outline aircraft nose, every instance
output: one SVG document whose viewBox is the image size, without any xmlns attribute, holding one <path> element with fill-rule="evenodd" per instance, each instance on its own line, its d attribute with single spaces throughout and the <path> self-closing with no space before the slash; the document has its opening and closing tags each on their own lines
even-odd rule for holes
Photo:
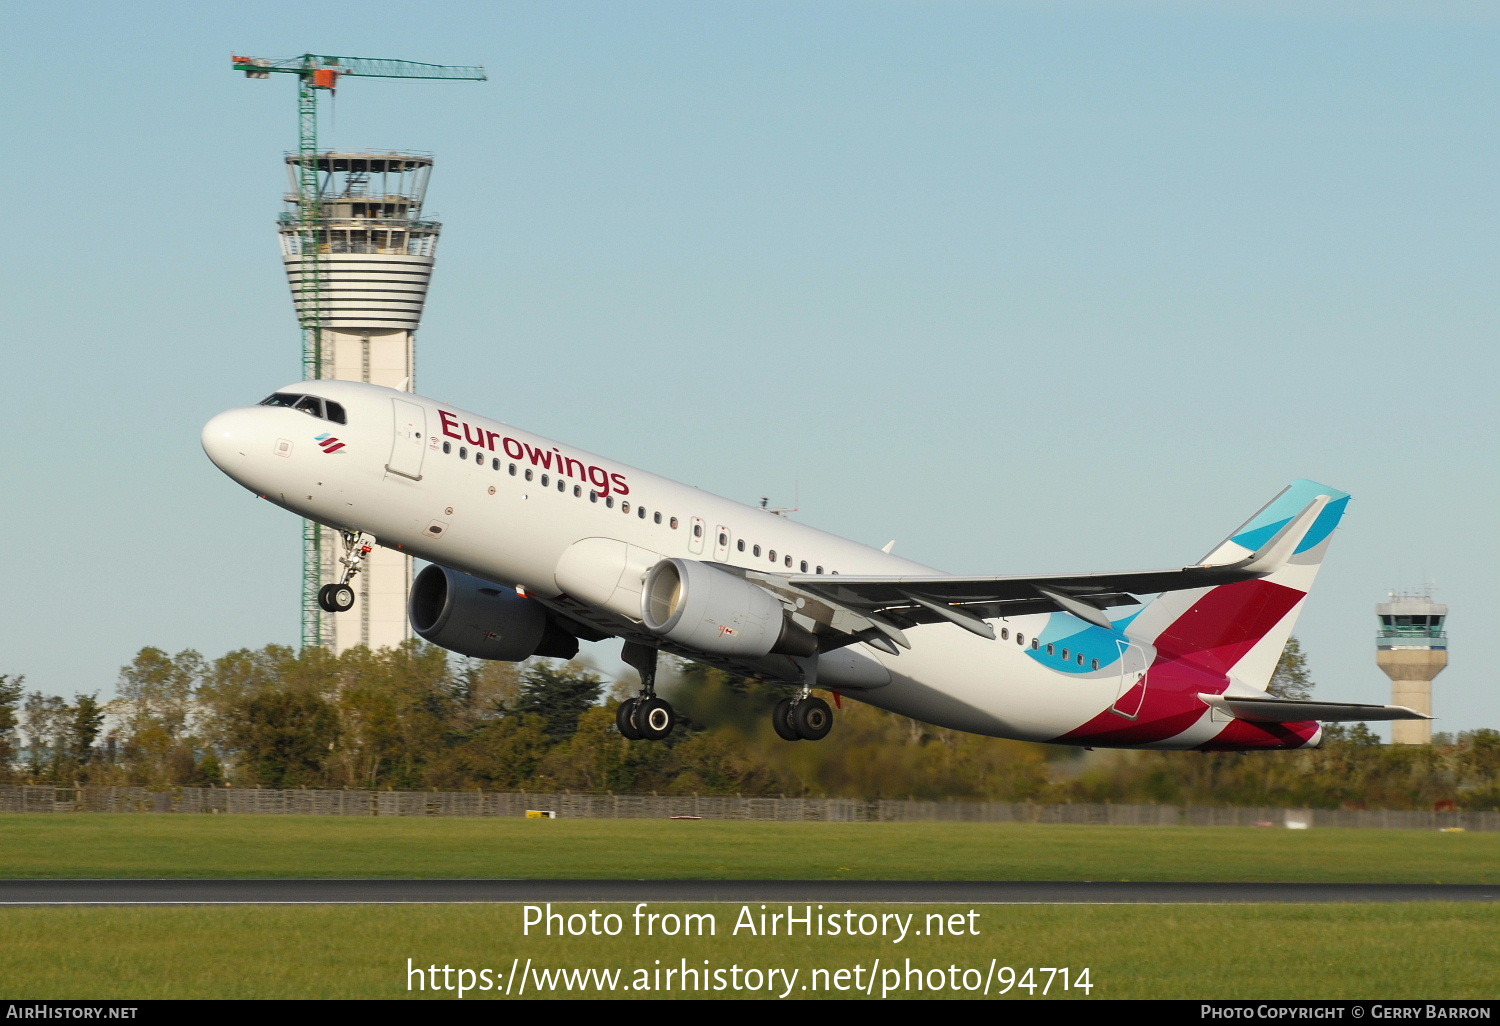
<svg viewBox="0 0 1500 1026">
<path fill-rule="evenodd" d="M 222 470 L 232 475 L 236 469 L 242 469 L 248 460 L 260 433 L 256 428 L 256 410 L 252 408 L 237 408 L 218 414 L 205 424 L 201 436 L 202 445 L 209 458 Z"/>
</svg>

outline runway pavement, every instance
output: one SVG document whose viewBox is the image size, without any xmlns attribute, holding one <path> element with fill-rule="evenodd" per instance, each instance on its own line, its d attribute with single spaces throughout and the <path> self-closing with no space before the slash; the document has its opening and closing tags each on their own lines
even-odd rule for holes
<svg viewBox="0 0 1500 1026">
<path fill-rule="evenodd" d="M 0 880 L 0 905 L 45 905 L 290 904 L 618 902 L 702 902 L 851 903 L 910 902 L 969 904 L 1140 904 L 1500 901 L 1500 885 L 1393 884 L 1132 882 L 712 880 L 300 879 L 158 879 L 112 880 Z"/>
</svg>

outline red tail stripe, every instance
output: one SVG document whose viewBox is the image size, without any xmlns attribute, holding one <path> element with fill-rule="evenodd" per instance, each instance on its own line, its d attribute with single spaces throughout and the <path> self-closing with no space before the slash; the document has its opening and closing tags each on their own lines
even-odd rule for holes
<svg viewBox="0 0 1500 1026">
<path fill-rule="evenodd" d="M 1209 591 L 1158 636 L 1154 642 L 1160 658 L 1191 661 L 1214 673 L 1225 674 L 1305 596 L 1304 592 L 1264 580 L 1254 580 L 1217 587 Z"/>
</svg>

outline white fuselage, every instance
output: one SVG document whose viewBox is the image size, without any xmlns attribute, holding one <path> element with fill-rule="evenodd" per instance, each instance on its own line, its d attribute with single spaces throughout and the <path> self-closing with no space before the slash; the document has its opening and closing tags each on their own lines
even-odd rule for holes
<svg viewBox="0 0 1500 1026">
<path fill-rule="evenodd" d="M 286 407 L 249 406 L 218 415 L 204 430 L 204 446 L 218 467 L 247 488 L 290 511 L 338 529 L 369 533 L 382 545 L 513 588 L 605 633 L 656 645 L 660 642 L 641 625 L 641 584 L 646 571 L 666 556 L 713 562 L 767 572 L 860 575 L 929 575 L 939 572 L 906 559 L 432 400 L 382 387 L 350 382 L 318 380 L 285 389 L 337 401 L 347 413 L 346 423 L 332 423 Z M 925 624 L 906 631 L 912 646 L 895 657 L 860 643 L 821 656 L 817 685 L 926 722 L 982 734 L 1040 741 L 1054 741 L 1107 714 L 1152 664 L 1152 646 L 1130 642 L 1059 612 L 992 621 L 1000 636 L 990 641 L 947 624 Z M 1124 737 L 1113 742 L 1130 747 L 1190 748 L 1204 744 L 1223 728 L 1204 708 L 1203 716 L 1161 736 Z M 796 683 L 801 675 L 795 660 L 781 655 L 750 661 L 718 659 L 664 645 L 665 649 L 761 678 Z M 1113 709 L 1127 721 L 1133 710 Z"/>
</svg>

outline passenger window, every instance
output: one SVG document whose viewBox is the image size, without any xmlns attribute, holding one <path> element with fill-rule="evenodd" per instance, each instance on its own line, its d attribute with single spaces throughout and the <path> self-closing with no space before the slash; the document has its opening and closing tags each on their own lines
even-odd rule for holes
<svg viewBox="0 0 1500 1026">
<path fill-rule="evenodd" d="M 524 478 L 527 482 L 533 480 L 533 476 L 534 472 L 531 468 L 527 468 L 524 472 Z"/>
<path fill-rule="evenodd" d="M 646 520 L 647 514 L 647 510 L 643 507 L 638 507 L 637 514 L 638 512 L 638 519 Z"/>
<path fill-rule="evenodd" d="M 808 564 L 805 560 L 800 562 L 800 572 L 805 574 L 808 570 Z"/>
<path fill-rule="evenodd" d="M 1008 628 L 1002 628 L 1000 632 L 1001 640 L 1009 640 L 1009 633 Z"/>
<path fill-rule="evenodd" d="M 819 565 L 815 567 L 815 573 L 819 575 L 823 574 L 824 570 L 823 566 Z"/>
<path fill-rule="evenodd" d="M 613 496 L 606 496 L 605 503 L 607 508 L 614 508 L 614 500 Z"/>
<path fill-rule="evenodd" d="M 769 561 L 773 563 L 775 562 L 777 557 L 775 550 L 769 550 Z"/>
<path fill-rule="evenodd" d="M 461 446 L 459 450 L 459 454 L 461 459 L 467 459 L 468 452 L 466 446 Z"/>
<path fill-rule="evenodd" d="M 792 557 L 789 554 L 784 557 L 784 564 L 787 568 L 791 568 L 793 561 Z"/>
<path fill-rule="evenodd" d="M 628 500 L 624 500 L 621 504 L 621 509 L 624 514 L 629 514 L 631 506 Z"/>
<path fill-rule="evenodd" d="M 746 545 L 745 540 L 741 539 L 737 541 L 737 551 L 742 552 L 746 551 Z"/>
<path fill-rule="evenodd" d="M 512 463 L 508 465 L 508 472 L 510 476 L 516 476 L 517 470 L 516 464 Z"/>
<path fill-rule="evenodd" d="M 1030 648 L 1035 651 L 1040 649 L 1039 639 L 1033 638 L 1030 643 Z"/>
<path fill-rule="evenodd" d="M 496 458 L 492 458 L 492 469 L 497 472 L 499 471 L 500 467 L 500 461 Z"/>
<path fill-rule="evenodd" d="M 662 523 L 662 515 L 659 511 L 653 514 L 653 519 L 654 523 L 658 525 Z"/>
<path fill-rule="evenodd" d="M 1098 659 L 1092 659 L 1092 669 L 1097 671 L 1100 667 L 1100 663 Z"/>
<path fill-rule="evenodd" d="M 761 546 L 757 544 L 753 546 L 753 555 L 757 557 L 761 556 Z"/>
<path fill-rule="evenodd" d="M 1055 654 L 1055 646 L 1052 644 L 1048 644 L 1046 650 L 1046 651 L 1049 656 Z"/>
<path fill-rule="evenodd" d="M 1068 649 L 1064 648 L 1061 652 L 1061 656 L 1064 661 L 1066 661 L 1070 658 L 1070 654 Z"/>
<path fill-rule="evenodd" d="M 341 404 L 331 401 L 326 401 L 325 405 L 327 419 L 338 424 L 347 424 L 345 411 Z"/>
<path fill-rule="evenodd" d="M 1018 632 L 1016 636 L 1016 640 L 1018 645 L 1024 647 L 1025 643 L 1025 637 L 1023 633 Z"/>
<path fill-rule="evenodd" d="M 703 535 L 703 528 L 702 524 L 696 523 L 693 526 L 693 536 L 700 539 Z"/>
<path fill-rule="evenodd" d="M 543 473 L 540 478 L 540 482 L 541 486 L 545 488 L 549 486 L 549 475 Z"/>
<path fill-rule="evenodd" d="M 589 498 L 592 503 L 598 503 L 599 495 L 597 491 L 591 490 L 589 494 Z"/>
<path fill-rule="evenodd" d="M 1085 663 L 1085 657 L 1083 653 L 1078 653 L 1076 657 L 1076 661 L 1079 666 L 1083 666 Z"/>
<path fill-rule="evenodd" d="M 567 481 L 559 476 L 556 481 L 557 490 L 561 493 L 565 493 L 567 490 Z"/>
<path fill-rule="evenodd" d="M 720 546 L 727 546 L 729 543 L 728 535 L 722 532 L 720 532 L 718 536 L 718 540 L 717 544 Z"/>
<path fill-rule="evenodd" d="M 477 464 L 482 466 L 484 463 L 484 456 L 482 451 L 476 449 L 475 455 Z"/>
<path fill-rule="evenodd" d="M 581 485 L 575 485 L 573 491 L 574 497 L 581 497 L 582 493 Z"/>
<path fill-rule="evenodd" d="M 443 450 L 444 454 L 448 454 L 452 452 L 451 442 L 445 441 L 443 443 Z"/>
<path fill-rule="evenodd" d="M 669 522 L 670 528 L 674 530 L 678 528 L 679 524 L 678 518 L 672 517 Z"/>
</svg>

